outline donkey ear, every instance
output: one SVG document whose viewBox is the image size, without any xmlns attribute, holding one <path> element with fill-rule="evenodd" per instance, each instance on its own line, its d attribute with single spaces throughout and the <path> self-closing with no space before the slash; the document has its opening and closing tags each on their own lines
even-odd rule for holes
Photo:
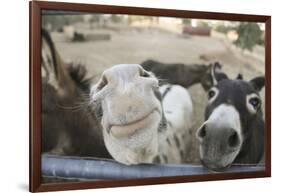
<svg viewBox="0 0 281 193">
<path fill-rule="evenodd" d="M 226 79 L 228 78 L 226 74 L 222 71 L 222 65 L 218 62 L 214 62 L 216 63 L 212 63 L 207 66 L 206 67 L 205 65 L 206 69 L 203 76 L 202 74 L 201 80 L 201 84 L 205 91 L 207 91 L 214 86 L 217 85 L 218 82 L 224 79 Z"/>
<path fill-rule="evenodd" d="M 251 80 L 250 81 L 251 85 L 256 89 L 254 90 L 260 91 L 265 85 L 265 80 L 264 76 L 260 76 L 255 78 Z"/>
<path fill-rule="evenodd" d="M 213 86 L 217 84 L 220 81 L 224 79 L 228 79 L 228 77 L 222 70 L 222 65 L 218 62 L 216 62 L 210 66 L 212 67 L 211 70 L 211 74 L 213 85 Z"/>
<path fill-rule="evenodd" d="M 42 34 L 42 38 L 41 59 L 41 75 L 48 84 L 52 86 L 57 90 L 65 90 L 69 89 L 73 90 L 73 89 L 69 80 L 71 81 L 71 77 L 70 77 L 65 65 L 61 59 L 55 48 L 54 44 L 50 35 L 47 30 L 42 29 L 41 34 Z"/>
<path fill-rule="evenodd" d="M 239 73 L 236 78 L 236 79 L 241 80 L 243 80 L 243 75 Z"/>
<path fill-rule="evenodd" d="M 57 60 L 55 52 L 54 44 L 53 43 L 50 35 L 47 30 L 42 29 L 41 32 L 42 36 L 42 40 L 41 59 L 41 68 L 42 77 L 43 77 L 49 80 L 52 79 L 52 81 L 58 81 L 57 79 L 58 73 L 57 64 Z"/>
</svg>

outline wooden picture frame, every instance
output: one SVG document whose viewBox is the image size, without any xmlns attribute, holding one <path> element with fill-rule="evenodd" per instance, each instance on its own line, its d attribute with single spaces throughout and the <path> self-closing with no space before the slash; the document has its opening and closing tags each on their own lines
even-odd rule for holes
<svg viewBox="0 0 281 193">
<path fill-rule="evenodd" d="M 84 4 L 35 1 L 29 2 L 30 20 L 30 32 L 29 36 L 30 42 L 30 90 L 30 166 L 29 164 L 30 172 L 30 192 L 45 191 L 55 191 L 96 188 L 115 187 L 157 184 L 176 183 L 203 181 L 251 178 L 271 177 L 271 17 L 263 15 L 254 15 L 225 13 L 207 12 L 176 10 L 133 7 L 114 6 L 104 5 Z M 164 16 L 186 18 L 209 19 L 220 20 L 239 21 L 260 22 L 265 23 L 265 90 L 266 95 L 265 102 L 265 171 L 236 173 L 216 173 L 200 175 L 150 178 L 126 180 L 104 181 L 91 181 L 68 183 L 41 184 L 41 116 L 41 54 L 41 11 L 44 10 L 57 10 L 70 11 L 89 12 L 115 14 L 128 14 L 152 16 Z"/>
</svg>

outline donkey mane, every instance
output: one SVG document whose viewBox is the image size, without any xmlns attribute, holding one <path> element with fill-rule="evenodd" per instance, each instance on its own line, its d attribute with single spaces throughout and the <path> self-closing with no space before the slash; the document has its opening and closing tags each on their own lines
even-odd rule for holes
<svg viewBox="0 0 281 193">
<path fill-rule="evenodd" d="M 76 64 L 72 63 L 68 65 L 67 69 L 71 78 L 74 82 L 82 91 L 87 92 L 90 90 L 91 78 L 87 78 L 87 71 L 85 67 L 81 64 Z"/>
</svg>

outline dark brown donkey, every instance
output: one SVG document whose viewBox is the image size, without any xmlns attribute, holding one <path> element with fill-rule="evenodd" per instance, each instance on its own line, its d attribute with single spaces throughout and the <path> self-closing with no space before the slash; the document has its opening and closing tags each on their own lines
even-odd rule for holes
<svg viewBox="0 0 281 193">
<path fill-rule="evenodd" d="M 86 69 L 80 65 L 66 65 L 61 59 L 55 48 L 50 35 L 47 31 L 42 30 L 42 49 L 41 54 L 42 60 L 41 64 L 42 78 L 42 153 L 53 153 L 63 155 L 89 156 L 109 158 L 110 156 L 107 151 L 102 138 L 102 130 L 100 124 L 94 115 L 90 113 L 87 108 L 80 108 L 82 104 L 80 102 L 89 92 L 89 80 L 85 78 L 86 74 Z"/>
<path fill-rule="evenodd" d="M 186 65 L 182 63 L 163 63 L 158 61 L 152 60 L 147 60 L 143 62 L 142 61 L 141 65 L 145 70 L 153 72 L 157 77 L 171 84 L 177 84 L 187 88 L 197 83 L 201 83 L 202 87 L 207 91 L 214 85 L 216 85 L 216 79 L 222 79 L 227 78 L 227 75 L 221 71 L 222 67 L 220 63 L 216 62 L 212 64 L 208 65 L 200 64 L 196 64 Z"/>
</svg>

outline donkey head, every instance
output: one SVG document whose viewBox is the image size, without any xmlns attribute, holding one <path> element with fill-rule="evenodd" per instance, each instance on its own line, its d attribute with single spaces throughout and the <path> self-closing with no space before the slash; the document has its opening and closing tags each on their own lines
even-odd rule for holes
<svg viewBox="0 0 281 193">
<path fill-rule="evenodd" d="M 134 164 L 147 162 L 151 162 L 157 151 L 157 133 L 162 120 L 161 96 L 158 90 L 158 81 L 154 76 L 154 75 L 144 70 L 140 65 L 130 64 L 120 64 L 106 70 L 97 84 L 92 87 L 91 92 L 91 99 L 95 106 L 95 110 L 100 118 L 103 129 L 103 133 L 106 146 L 113 157 L 118 161 L 127 164 Z"/>
<path fill-rule="evenodd" d="M 218 83 L 218 81 L 228 78 L 226 74 L 222 71 L 222 65 L 218 62 L 214 62 L 216 63 L 212 63 L 207 66 L 206 69 L 205 73 L 202 75 L 201 76 L 201 84 L 204 89 L 204 90 L 208 91 L 211 88 Z"/>
<path fill-rule="evenodd" d="M 213 170 L 220 170 L 229 166 L 233 163 L 250 163 L 255 164 L 259 162 L 263 154 L 263 135 L 264 125 L 263 116 L 261 108 L 261 99 L 258 93 L 264 85 L 264 77 L 257 77 L 248 82 L 243 80 L 240 74 L 235 81 L 226 78 L 222 80 L 217 80 L 217 84 L 208 92 L 209 101 L 205 113 L 205 123 L 197 130 L 197 137 L 200 143 L 200 157 L 203 164 Z"/>
</svg>

